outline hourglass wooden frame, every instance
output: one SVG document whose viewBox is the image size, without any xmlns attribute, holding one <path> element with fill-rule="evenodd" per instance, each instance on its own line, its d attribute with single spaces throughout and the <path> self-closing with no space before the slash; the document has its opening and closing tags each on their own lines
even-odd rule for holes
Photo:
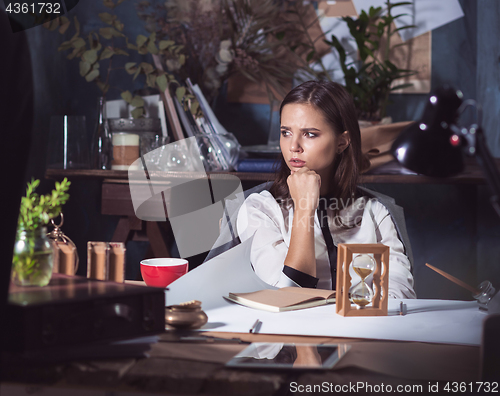
<svg viewBox="0 0 500 396">
<path fill-rule="evenodd" d="M 382 244 L 339 244 L 338 246 L 336 296 L 336 313 L 343 316 L 387 316 L 388 306 L 389 247 Z M 375 288 L 371 306 L 358 309 L 352 306 L 349 297 L 349 291 L 352 284 L 352 280 L 348 270 L 353 260 L 353 254 L 373 254 L 376 263 L 376 267 L 373 273 L 373 284 Z"/>
</svg>

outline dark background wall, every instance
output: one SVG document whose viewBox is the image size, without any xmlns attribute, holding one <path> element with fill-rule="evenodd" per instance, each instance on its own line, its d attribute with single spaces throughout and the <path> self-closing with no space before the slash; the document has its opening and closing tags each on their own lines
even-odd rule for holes
<svg viewBox="0 0 500 396">
<path fill-rule="evenodd" d="M 500 220 L 494 214 L 488 202 L 489 192 L 485 186 L 443 184 L 436 180 L 436 184 L 422 185 L 379 184 L 366 186 L 392 196 L 405 208 L 408 229 L 412 242 L 415 259 L 414 271 L 417 294 L 422 298 L 454 298 L 470 299 L 470 294 L 430 271 L 423 265 L 428 262 L 474 285 L 487 278 L 500 288 Z M 500 29 L 500 3 L 495 0 L 460 0 L 465 16 L 432 32 L 432 88 L 448 83 L 462 90 L 465 98 L 477 100 L 482 103 L 484 112 L 483 123 L 491 149 L 495 156 L 500 157 L 500 136 L 498 117 L 500 106 L 499 45 Z M 50 115 L 86 115 L 89 138 L 96 120 L 96 107 L 99 90 L 79 76 L 77 60 L 69 61 L 56 49 L 64 39 L 57 33 L 38 27 L 27 31 L 33 65 L 35 88 L 35 124 L 32 149 L 26 179 L 44 177 Z M 86 241 L 91 240 L 110 240 L 118 218 L 100 215 L 100 184 L 95 181 L 73 181 L 70 200 L 64 209 L 66 223 L 63 229 L 77 244 L 82 263 L 79 273 L 85 273 Z M 243 145 L 266 143 L 269 124 L 269 106 L 226 103 L 223 90 L 215 106 L 218 117 L 228 130 L 234 133 Z M 423 112 L 427 95 L 393 95 L 393 104 L 387 109 L 394 120 L 417 120 Z M 77 16 L 81 23 L 84 35 L 97 27 L 97 13 L 107 11 L 98 0 L 81 2 L 68 16 Z M 143 24 L 137 17 L 133 6 L 125 4 L 116 9 L 130 36 L 144 33 Z M 128 277 L 135 277 L 141 257 L 146 251 L 147 243 L 133 242 L 128 245 Z M 128 75 L 122 74 L 115 81 L 129 90 L 141 88 L 140 82 L 133 84 Z M 41 192 L 53 189 L 53 180 L 43 180 Z M 117 91 L 107 96 L 112 99 L 120 95 Z"/>
</svg>

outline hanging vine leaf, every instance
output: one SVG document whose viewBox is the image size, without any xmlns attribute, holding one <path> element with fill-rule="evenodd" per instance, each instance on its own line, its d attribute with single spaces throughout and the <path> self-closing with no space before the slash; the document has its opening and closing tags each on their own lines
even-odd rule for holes
<svg viewBox="0 0 500 396">
<path fill-rule="evenodd" d="M 126 101 L 126 102 L 130 104 L 132 100 L 133 97 L 130 91 L 127 90 L 127 91 L 122 92 L 121 95 L 122 99 Z"/>
<path fill-rule="evenodd" d="M 146 78 L 147 85 L 152 88 L 154 88 L 156 83 L 156 76 L 153 74 L 148 74 Z"/>
<path fill-rule="evenodd" d="M 117 18 L 117 16 L 106 12 L 104 13 L 99 13 L 98 15 L 101 21 L 109 25 L 112 25 L 113 23 Z"/>
<path fill-rule="evenodd" d="M 109 80 L 110 74 L 116 70 L 124 70 L 135 79 L 141 74 L 145 74 L 145 84 L 152 88 L 158 87 L 162 91 L 168 90 L 169 83 L 179 84 L 173 75 L 168 75 L 162 70 L 157 70 L 153 64 L 146 62 L 126 62 L 124 69 L 113 62 L 115 55 L 130 56 L 130 51 L 135 51 L 139 54 L 145 55 L 150 54 L 158 54 L 162 51 L 166 51 L 166 56 L 182 65 L 185 61 L 185 55 L 180 53 L 184 46 L 176 44 L 174 40 L 164 40 L 153 31 L 149 36 L 139 35 L 135 38 L 135 45 L 132 39 L 123 34 L 124 24 L 119 20 L 118 15 L 112 12 L 99 12 L 98 16 L 102 26 L 85 34 L 85 37 L 80 37 L 81 27 L 78 19 L 74 16 L 74 33 L 71 39 L 65 41 L 57 47 L 59 51 L 69 51 L 68 59 L 79 58 L 79 74 L 89 82 L 94 82 L 103 93 L 107 93 L 110 88 Z M 134 117 L 141 117 L 144 113 L 144 103 L 142 98 L 133 96 L 128 90 L 121 94 L 128 103 L 132 103 L 135 108 Z M 59 29 L 60 34 L 66 34 L 71 23 L 67 17 L 63 16 L 45 24 L 47 29 Z M 125 0 L 102 0 L 103 5 L 112 10 Z M 101 61 L 105 61 L 107 69 L 100 72 Z M 147 5 L 143 2 L 141 6 Z M 112 40 L 110 43 L 105 40 Z"/>
<path fill-rule="evenodd" d="M 106 47 L 101 53 L 99 57 L 100 61 L 101 60 L 107 59 L 112 57 L 115 53 L 113 49 L 114 48 Z"/>
<path fill-rule="evenodd" d="M 136 72 L 137 68 L 135 67 L 136 63 L 134 62 L 129 62 L 125 64 L 125 70 L 130 74 L 134 74 Z"/>
<path fill-rule="evenodd" d="M 155 70 L 154 67 L 150 64 L 146 62 L 142 62 L 141 61 L 140 66 L 145 73 L 148 74 L 152 73 Z"/>
<path fill-rule="evenodd" d="M 106 84 L 101 81 L 96 81 L 96 83 L 100 90 L 102 91 L 103 95 L 104 95 L 108 92 L 109 88 L 109 84 Z"/>
<path fill-rule="evenodd" d="M 90 72 L 90 73 L 85 76 L 86 81 L 89 82 L 94 80 L 100 75 L 99 70 L 95 69 Z"/>
<path fill-rule="evenodd" d="M 133 77 L 133 80 L 135 80 L 141 72 L 142 69 L 140 64 L 137 68 L 137 69 Z"/>
<path fill-rule="evenodd" d="M 138 47 L 142 47 L 148 40 L 148 38 L 146 36 L 142 35 L 138 35 L 136 39 L 136 43 Z"/>
<path fill-rule="evenodd" d="M 105 38 L 107 39 L 111 39 L 113 37 L 122 37 L 123 35 L 122 33 L 111 27 L 106 27 L 108 28 L 100 28 L 99 31 L 100 35 Z"/>
<path fill-rule="evenodd" d="M 143 107 L 138 107 L 131 111 L 131 113 L 132 117 L 136 119 L 141 118 L 144 114 L 145 112 Z"/>
<path fill-rule="evenodd" d="M 83 77 L 87 75 L 91 69 L 91 65 L 89 62 L 85 61 L 81 61 L 80 64 L 80 75 Z"/>
<path fill-rule="evenodd" d="M 198 101 L 193 101 L 190 108 L 191 114 L 196 115 L 198 111 L 199 107 L 199 105 Z"/>
<path fill-rule="evenodd" d="M 159 51 L 154 42 L 154 41 L 149 40 L 146 49 L 152 54 L 158 54 L 159 52 Z"/>
<path fill-rule="evenodd" d="M 168 84 L 167 77 L 164 73 L 156 78 L 156 83 L 158 86 L 161 92 L 165 92 Z"/>
<path fill-rule="evenodd" d="M 62 34 L 63 34 L 66 32 L 70 25 L 70 22 L 68 18 L 64 16 L 60 18 L 61 24 L 59 29 L 59 33 Z"/>
<path fill-rule="evenodd" d="M 124 24 L 120 21 L 118 19 L 113 22 L 113 26 L 117 31 L 122 32 L 124 28 Z"/>
<path fill-rule="evenodd" d="M 98 59 L 97 52 L 96 50 L 88 50 L 84 52 L 82 56 L 83 60 L 84 60 L 90 63 L 90 64 L 94 64 L 97 60 Z"/>
<path fill-rule="evenodd" d="M 175 44 L 175 42 L 171 40 L 161 40 L 159 43 L 159 49 L 163 51 L 163 50 L 167 49 Z"/>
<path fill-rule="evenodd" d="M 130 103 L 131 106 L 136 107 L 143 107 L 144 105 L 144 100 L 141 96 L 135 95 L 137 96 L 134 96 Z"/>
<path fill-rule="evenodd" d="M 58 47 L 58 51 L 64 51 L 69 49 L 73 47 L 73 42 L 71 41 L 65 41 Z"/>
<path fill-rule="evenodd" d="M 183 99 L 186 93 L 186 88 L 184 87 L 178 87 L 176 90 L 176 96 L 180 103 L 184 102 L 183 101 Z"/>
<path fill-rule="evenodd" d="M 79 49 L 85 46 L 86 45 L 85 41 L 81 38 L 79 38 L 72 42 L 72 46 L 76 49 Z"/>
<path fill-rule="evenodd" d="M 129 55 L 130 54 L 125 51 L 119 48 L 115 48 L 114 50 L 116 55 L 120 55 L 129 56 Z"/>
</svg>

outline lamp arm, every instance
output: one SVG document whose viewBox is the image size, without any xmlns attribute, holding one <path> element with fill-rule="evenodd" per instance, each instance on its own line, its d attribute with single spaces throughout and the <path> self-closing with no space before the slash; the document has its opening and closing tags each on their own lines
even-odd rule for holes
<svg viewBox="0 0 500 396">
<path fill-rule="evenodd" d="M 476 150 L 475 155 L 477 161 L 481 167 L 488 183 L 492 191 L 492 195 L 490 201 L 498 216 L 500 217 L 500 174 L 493 158 L 487 146 L 485 137 L 482 128 L 477 128 L 476 132 L 475 147 Z"/>
</svg>

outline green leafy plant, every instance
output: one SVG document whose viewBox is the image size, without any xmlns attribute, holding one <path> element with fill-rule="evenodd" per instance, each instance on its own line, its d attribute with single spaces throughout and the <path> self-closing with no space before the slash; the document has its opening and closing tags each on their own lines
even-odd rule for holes
<svg viewBox="0 0 500 396">
<path fill-rule="evenodd" d="M 40 195 L 35 192 L 41 181 L 32 179 L 27 185 L 26 196 L 21 198 L 20 212 L 18 222 L 18 233 L 14 249 L 12 272 L 12 280 L 19 285 L 26 285 L 45 286 L 50 281 L 53 263 L 53 248 L 46 236 L 46 231 L 43 227 L 48 224 L 51 219 L 60 215 L 62 206 L 69 200 L 68 190 L 71 183 L 65 178 L 61 183 L 55 182 L 55 188 L 50 194 Z"/>
<path fill-rule="evenodd" d="M 58 217 L 61 212 L 62 206 L 66 203 L 69 198 L 68 192 L 71 182 L 65 178 L 61 183 L 55 182 L 55 188 L 50 194 L 44 195 L 40 195 L 35 192 L 41 181 L 33 178 L 27 185 L 26 196 L 21 199 L 20 211 L 18 225 L 18 230 L 28 230 L 33 231 L 48 224 L 52 218 Z"/>
<path fill-rule="evenodd" d="M 346 50 L 335 35 L 331 35 L 331 40 L 324 41 L 337 50 L 340 58 L 340 64 L 345 77 L 345 86 L 353 97 L 358 111 L 358 118 L 368 120 L 380 120 L 385 114 L 390 92 L 405 87 L 412 85 L 406 84 L 393 85 L 395 80 L 416 74 L 415 71 L 398 68 L 389 58 L 392 50 L 401 44 L 391 46 L 391 38 L 400 31 L 414 27 L 413 25 L 407 25 L 393 30 L 392 24 L 395 20 L 406 14 L 393 15 L 394 8 L 412 3 L 406 2 L 392 3 L 387 0 L 385 10 L 381 7 L 370 7 L 368 13 L 363 10 L 357 19 L 346 17 L 341 18 L 347 23 L 351 35 L 357 45 L 359 60 L 348 62 Z"/>
<path fill-rule="evenodd" d="M 138 118 L 144 115 L 144 101 L 141 97 L 119 87 L 111 85 L 111 74 L 115 71 L 124 71 L 132 76 L 133 81 L 142 75 L 146 86 L 163 92 L 172 84 L 178 88 L 182 87 L 174 75 L 175 70 L 170 70 L 169 66 L 175 68 L 183 66 L 185 62 L 182 45 L 177 45 L 174 41 L 159 39 L 154 31 L 149 36 L 139 35 L 133 39 L 129 38 L 124 32 L 124 24 L 112 11 L 118 6 L 126 0 L 103 0 L 103 4 L 111 10 L 97 15 L 104 26 L 95 31 L 91 31 L 86 37 L 82 35 L 80 23 L 75 15 L 73 20 L 74 34 L 69 40 L 63 42 L 59 47 L 58 51 L 70 51 L 66 59 L 80 59 L 79 66 L 80 75 L 88 81 L 96 84 L 105 96 L 110 89 L 118 89 L 121 93 L 121 97 L 128 103 L 135 108 L 132 112 L 133 118 Z M 71 21 L 64 16 L 45 22 L 44 27 L 52 31 L 58 30 L 60 34 L 66 35 L 71 25 Z M 164 61 L 165 67 L 146 62 L 131 62 L 132 54 L 145 55 L 159 55 Z"/>
</svg>

